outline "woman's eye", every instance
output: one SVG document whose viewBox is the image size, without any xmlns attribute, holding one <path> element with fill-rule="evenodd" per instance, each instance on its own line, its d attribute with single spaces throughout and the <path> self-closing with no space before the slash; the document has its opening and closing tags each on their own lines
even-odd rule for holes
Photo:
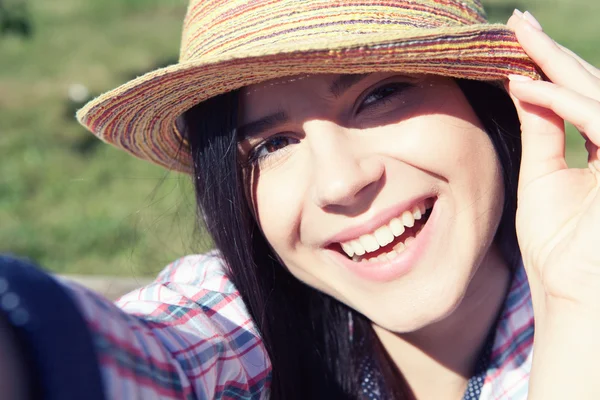
<svg viewBox="0 0 600 400">
<path fill-rule="evenodd" d="M 395 82 L 378 88 L 373 91 L 367 96 L 364 99 L 360 105 L 357 111 L 359 112 L 369 107 L 380 104 L 382 102 L 390 100 L 395 96 L 400 94 L 405 89 L 411 86 L 409 83 L 401 82 Z"/>
<path fill-rule="evenodd" d="M 270 156 L 279 151 L 285 148 L 289 145 L 295 143 L 294 139 L 284 136 L 274 136 L 265 140 L 259 144 L 251 151 L 249 159 L 250 162 L 255 162 Z"/>
</svg>

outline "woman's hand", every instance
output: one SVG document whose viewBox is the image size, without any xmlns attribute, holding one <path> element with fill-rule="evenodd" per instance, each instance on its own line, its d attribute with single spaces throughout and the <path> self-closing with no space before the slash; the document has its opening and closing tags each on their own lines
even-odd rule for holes
<svg viewBox="0 0 600 400">
<path fill-rule="evenodd" d="M 523 151 L 518 192 L 517 233 L 531 289 L 535 321 L 534 355 L 529 383 L 529 400 L 555 400 L 571 398 L 581 400 L 600 399 L 600 381 L 597 375 L 597 364 L 600 357 L 600 120 L 600 71 L 568 50 L 558 45 L 544 33 L 530 14 L 523 15 L 517 11 L 507 24 L 516 31 L 518 40 L 529 55 L 540 67 L 551 82 L 536 81 L 520 77 L 511 77 L 508 87 L 517 108 L 521 122 Z M 565 120 L 576 126 L 586 140 L 588 155 L 588 167 L 583 169 L 568 168 L 565 159 Z"/>
<path fill-rule="evenodd" d="M 554 41 L 544 33 L 530 14 L 523 15 L 516 11 L 507 24 L 514 29 L 523 48 L 540 67 L 551 82 L 534 81 L 527 78 L 511 77 L 509 91 L 514 100 L 521 120 L 523 152 L 518 193 L 517 230 L 519 242 L 530 283 L 536 312 L 555 300 L 597 310 L 600 317 L 600 125 L 600 71 Z M 572 123 L 584 136 L 588 153 L 588 168 L 581 169 L 568 168 L 565 159 L 565 121 Z"/>
</svg>

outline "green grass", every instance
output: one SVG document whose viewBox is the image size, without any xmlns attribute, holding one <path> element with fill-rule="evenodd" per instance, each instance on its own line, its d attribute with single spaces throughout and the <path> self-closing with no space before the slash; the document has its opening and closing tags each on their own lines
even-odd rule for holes
<svg viewBox="0 0 600 400">
<path fill-rule="evenodd" d="M 184 254 L 206 250 L 210 245 L 208 238 L 195 225 L 193 194 L 187 177 L 170 173 L 97 142 L 76 123 L 66 102 L 69 85 L 81 82 L 93 93 L 99 93 L 114 87 L 177 56 L 181 24 L 187 2 L 183 0 L 29 0 L 28 5 L 33 27 L 33 35 L 29 40 L 9 35 L 0 37 L 0 213 L 0 252 L 10 252 L 30 257 L 52 270 L 63 273 L 141 275 L 155 274 L 164 264 Z M 600 30 L 595 18 L 600 14 L 600 3 L 595 0 L 535 0 L 527 1 L 487 0 L 490 19 L 504 22 L 515 6 L 532 11 L 551 35 L 595 64 L 600 66 L 600 53 L 596 52 Z M 585 163 L 583 148 L 574 131 L 569 130 L 569 162 L 579 166 Z"/>
<path fill-rule="evenodd" d="M 100 93 L 177 56 L 181 22 L 185 9 L 185 1 L 132 0 L 56 0 L 51 2 L 37 0 L 29 2 L 34 31 L 31 41 L 12 36 L 0 37 L 0 145 L 2 152 L 0 172 L 0 251 L 29 256 L 56 272 L 143 275 L 153 274 L 170 260 L 190 252 L 206 250 L 210 245 L 207 238 L 195 228 L 193 195 L 187 177 L 169 173 L 102 144 L 76 124 L 66 101 L 69 84 L 83 83 L 94 93 Z"/>
</svg>

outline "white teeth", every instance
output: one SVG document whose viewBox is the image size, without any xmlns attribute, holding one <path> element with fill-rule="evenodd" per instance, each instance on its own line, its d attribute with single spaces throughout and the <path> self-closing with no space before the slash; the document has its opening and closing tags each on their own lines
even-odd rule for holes
<svg viewBox="0 0 600 400">
<path fill-rule="evenodd" d="M 386 246 L 394 240 L 394 234 L 393 234 L 391 229 L 387 226 L 382 226 L 375 231 L 374 235 L 380 247 Z"/>
<path fill-rule="evenodd" d="M 397 237 L 403 234 L 405 230 L 405 229 L 404 225 L 400 219 L 396 218 L 395 218 L 391 220 L 389 225 L 391 229 L 394 236 Z"/>
<path fill-rule="evenodd" d="M 347 256 L 355 261 L 374 261 L 384 257 L 391 260 L 398 256 L 415 238 L 412 236 L 407 238 L 402 242 L 395 245 L 393 250 L 376 258 L 372 257 L 367 260 L 367 257 L 360 257 L 368 253 L 373 252 L 393 242 L 395 238 L 405 234 L 406 227 L 411 228 L 415 226 L 415 220 L 419 220 L 423 218 L 428 209 L 432 207 L 433 203 L 432 199 L 426 199 L 423 203 L 414 206 L 412 210 L 405 211 L 398 217 L 393 219 L 387 224 L 377 229 L 374 233 L 363 235 L 359 238 L 345 243 L 340 243 L 342 249 Z M 418 231 L 412 235 L 418 234 L 423 227 L 420 226 Z"/>
<path fill-rule="evenodd" d="M 403 224 L 407 227 L 413 227 L 414 225 L 414 218 L 413 214 L 409 211 L 404 211 L 401 216 L 401 217 Z"/>
<path fill-rule="evenodd" d="M 371 234 L 367 234 L 360 237 L 359 240 L 360 243 L 364 248 L 367 252 L 372 252 L 376 250 L 380 247 L 375 236 Z"/>
<path fill-rule="evenodd" d="M 412 212 L 413 216 L 415 220 L 420 220 L 422 216 L 422 214 L 419 208 L 417 207 L 415 207 Z"/>
<path fill-rule="evenodd" d="M 392 260 L 398 256 L 398 253 L 394 250 L 393 250 L 388 253 L 387 254 L 388 259 L 391 260 Z"/>
<path fill-rule="evenodd" d="M 391 261 L 398 257 L 408 246 L 401 242 L 394 246 L 394 249 L 387 253 L 381 254 L 376 257 L 369 257 L 367 256 L 362 258 L 356 255 L 351 259 L 355 262 L 373 263 L 376 262 L 386 262 Z M 414 237 L 408 238 L 414 240 Z"/>
<path fill-rule="evenodd" d="M 363 246 L 356 240 L 355 240 L 350 243 L 356 255 L 361 256 L 365 254 L 366 252 Z"/>
<path fill-rule="evenodd" d="M 352 258 L 353 257 L 355 252 L 351 244 L 347 243 L 341 243 L 341 246 L 343 250 L 348 256 L 350 258 Z"/>
<path fill-rule="evenodd" d="M 393 250 L 397 252 L 398 253 L 400 253 L 405 250 L 406 247 L 404 243 L 402 242 L 401 242 L 394 246 Z"/>
</svg>

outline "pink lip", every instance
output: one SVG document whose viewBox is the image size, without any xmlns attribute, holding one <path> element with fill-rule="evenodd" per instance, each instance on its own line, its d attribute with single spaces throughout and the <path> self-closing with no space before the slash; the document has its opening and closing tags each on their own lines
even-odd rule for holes
<svg viewBox="0 0 600 400">
<path fill-rule="evenodd" d="M 332 249 L 325 249 L 325 254 L 329 257 L 337 264 L 349 270 L 360 278 L 365 280 L 377 282 L 387 282 L 398 278 L 410 272 L 425 252 L 426 248 L 430 241 L 437 222 L 440 207 L 434 205 L 432 212 L 426 224 L 410 245 L 392 261 L 358 262 L 353 261 L 339 251 Z"/>
<path fill-rule="evenodd" d="M 435 196 L 430 194 L 409 200 L 403 202 L 384 210 L 369 220 L 343 230 L 327 240 L 323 247 L 326 247 L 332 244 L 351 241 L 359 238 L 360 236 L 373 233 L 376 229 L 386 224 L 394 218 L 399 217 L 403 211 L 410 210 L 415 206 L 422 203 L 426 199 Z"/>
</svg>

